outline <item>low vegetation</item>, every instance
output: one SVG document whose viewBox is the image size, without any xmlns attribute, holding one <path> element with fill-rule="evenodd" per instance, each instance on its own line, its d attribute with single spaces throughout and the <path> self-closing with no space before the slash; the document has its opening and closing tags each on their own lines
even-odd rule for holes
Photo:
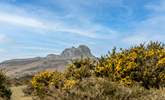
<svg viewBox="0 0 165 100">
<path fill-rule="evenodd" d="M 110 78 L 114 81 L 117 81 L 123 83 L 127 85 L 133 85 L 136 83 L 138 83 L 148 89 L 151 87 L 159 88 L 165 86 L 165 45 L 157 42 L 151 42 L 147 45 L 141 44 L 137 46 L 133 47 L 129 49 L 125 49 L 120 51 L 121 52 L 116 52 L 116 49 L 113 49 L 112 52 L 107 55 L 108 56 L 103 57 L 99 60 L 99 64 L 97 66 L 95 70 L 97 76 L 105 77 L 109 77 Z"/>
<path fill-rule="evenodd" d="M 12 94 L 10 88 L 9 90 L 9 85 L 6 75 L 5 77 L 5 72 L 2 70 L 0 70 L 0 99 L 6 100 L 10 100 L 11 94 Z"/>
<path fill-rule="evenodd" d="M 31 84 L 34 90 L 35 95 L 39 96 L 40 98 L 44 98 L 45 95 L 49 95 L 51 88 L 54 89 L 52 88 L 56 89 L 55 88 L 57 89 L 61 87 L 63 80 L 64 82 L 63 74 L 59 72 L 55 71 L 56 72 L 51 72 L 43 71 L 45 72 L 40 72 L 40 73 L 34 76 L 31 82 Z"/>
<path fill-rule="evenodd" d="M 43 100 L 55 100 L 53 99 L 62 100 L 96 100 L 94 99 L 101 100 L 165 100 L 165 94 L 164 96 L 165 90 L 165 45 L 161 43 L 155 42 L 150 42 L 148 45 L 142 44 L 132 47 L 128 49 L 122 49 L 116 53 L 116 49 L 114 49 L 107 55 L 95 60 L 87 58 L 73 61 L 67 68 L 63 73 L 55 71 L 55 72 L 44 71 L 34 76 L 29 87 L 31 91 L 30 93 L 39 99 Z"/>
</svg>

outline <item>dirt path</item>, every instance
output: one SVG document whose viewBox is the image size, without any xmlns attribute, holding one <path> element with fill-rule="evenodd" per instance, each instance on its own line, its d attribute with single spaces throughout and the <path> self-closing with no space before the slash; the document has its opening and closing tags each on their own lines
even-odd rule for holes
<svg viewBox="0 0 165 100">
<path fill-rule="evenodd" d="M 23 89 L 27 86 L 18 86 L 16 87 L 12 87 L 11 89 L 12 91 L 12 95 L 11 100 L 33 100 L 32 97 L 28 96 L 24 96 Z"/>
</svg>

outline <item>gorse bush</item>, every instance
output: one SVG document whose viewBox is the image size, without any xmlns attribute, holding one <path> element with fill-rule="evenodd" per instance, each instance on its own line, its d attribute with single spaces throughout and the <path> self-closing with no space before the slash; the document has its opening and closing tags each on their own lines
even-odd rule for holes
<svg viewBox="0 0 165 100">
<path fill-rule="evenodd" d="M 119 84 L 117 84 L 108 79 L 104 78 L 99 78 L 95 77 L 97 78 L 88 78 L 84 79 L 81 81 L 76 85 L 68 91 L 64 91 L 60 92 L 63 93 L 58 95 L 57 96 L 53 98 L 56 98 L 58 100 L 163 100 L 164 97 L 165 99 L 165 96 L 163 96 L 163 92 L 161 93 L 162 92 L 157 92 L 162 94 L 160 95 L 158 94 L 156 94 L 160 96 L 154 97 L 153 98 L 154 93 L 157 93 L 156 90 L 147 90 L 144 88 L 139 86 L 135 86 L 130 88 L 131 87 L 125 87 Z M 51 100 L 53 100 L 52 98 Z"/>
<path fill-rule="evenodd" d="M 161 43 L 157 42 L 151 42 L 148 44 L 142 44 L 132 47 L 128 49 L 121 49 L 118 53 L 115 48 L 108 54 L 98 59 L 91 59 L 87 58 L 83 59 L 83 58 L 72 61 L 63 73 L 55 71 L 55 72 L 44 71 L 34 76 L 31 83 L 31 87 L 33 88 L 33 93 L 37 96 L 42 100 L 85 100 L 115 100 L 154 100 L 164 100 L 165 97 L 162 95 L 165 93 L 164 89 L 165 85 L 165 45 Z M 157 94 L 153 99 L 153 94 Z M 158 90 L 157 88 L 161 88 L 163 90 Z M 159 91 L 157 93 L 152 91 Z"/>
<path fill-rule="evenodd" d="M 67 90 L 72 89 L 78 82 L 79 81 L 73 80 L 65 80 L 64 85 L 62 89 Z"/>
<path fill-rule="evenodd" d="M 52 94 L 51 95 L 47 95 L 44 99 L 42 98 L 41 100 L 164 100 L 165 96 L 164 93 L 165 93 L 164 89 L 160 90 L 152 89 L 148 90 L 144 88 L 139 86 L 129 87 L 125 87 L 119 84 L 117 84 L 106 78 L 90 77 L 91 78 L 85 78 L 75 84 L 75 81 L 72 80 L 66 83 L 71 84 L 69 83 L 73 84 L 68 86 L 71 87 L 69 86 L 73 86 L 73 87 L 65 89 L 58 90 L 54 90 Z"/>
<path fill-rule="evenodd" d="M 113 49 L 112 52 L 107 55 L 99 60 L 99 64 L 97 66 L 95 70 L 97 76 L 108 77 L 109 77 L 114 81 L 118 81 L 125 84 L 130 85 L 132 85 L 137 82 L 142 84 L 145 88 L 154 87 L 158 88 L 160 87 L 164 87 L 165 83 L 165 45 L 161 43 L 155 42 L 150 42 L 149 44 L 145 45 L 146 44 L 141 44 L 137 46 L 131 47 L 130 49 L 126 49 L 119 51 L 121 52 L 116 52 L 116 49 Z"/>
<path fill-rule="evenodd" d="M 65 72 L 63 73 L 55 71 L 55 72 L 44 71 L 37 74 L 33 77 L 31 83 L 28 88 L 32 90 L 33 94 L 34 95 L 35 95 L 42 99 L 43 98 L 49 95 L 54 90 L 60 91 L 59 90 L 67 91 L 73 88 L 78 82 L 84 78 L 86 78 L 90 77 L 94 74 L 95 62 L 92 60 L 88 58 L 83 59 L 82 57 L 81 59 L 77 60 L 73 60 L 71 64 L 69 64 L 69 65 Z M 29 93 L 27 90 L 26 93 Z"/>
<path fill-rule="evenodd" d="M 66 78 L 71 79 L 80 79 L 80 80 L 84 78 L 91 77 L 94 73 L 94 69 L 96 65 L 96 61 L 89 58 L 80 58 L 82 59 L 73 60 L 71 64 L 69 64 L 69 65 L 66 69 L 64 73 Z"/>
<path fill-rule="evenodd" d="M 10 97 L 12 93 L 11 92 L 11 91 L 8 86 L 7 77 L 6 78 L 5 74 L 3 70 L 0 70 L 0 97 L 4 99 L 5 100 L 10 100 Z"/>
<path fill-rule="evenodd" d="M 34 90 L 34 94 L 39 96 L 40 98 L 44 98 L 43 97 L 51 92 L 50 89 L 51 88 L 60 88 L 62 83 L 64 79 L 63 74 L 59 72 L 55 71 L 56 72 L 52 72 L 44 71 L 45 72 L 41 72 L 34 76 L 31 82 L 31 86 Z"/>
</svg>

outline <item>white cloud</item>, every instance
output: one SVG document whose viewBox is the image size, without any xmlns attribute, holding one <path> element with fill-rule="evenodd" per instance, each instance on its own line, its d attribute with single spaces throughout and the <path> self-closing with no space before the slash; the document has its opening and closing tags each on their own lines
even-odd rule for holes
<svg viewBox="0 0 165 100">
<path fill-rule="evenodd" d="M 152 41 L 150 40 L 154 41 L 158 41 L 165 42 L 165 26 L 164 28 L 165 24 L 165 1 L 163 0 L 162 0 L 157 4 L 150 4 L 146 5 L 147 9 L 150 9 L 152 13 L 150 13 L 150 16 L 144 20 L 140 22 L 136 23 L 135 27 L 132 33 L 134 34 L 130 34 L 124 38 L 123 39 L 122 41 L 125 43 L 130 44 L 137 44 L 143 42 Z"/>
<path fill-rule="evenodd" d="M 0 53 L 2 53 L 6 51 L 4 49 L 0 49 Z"/>
<path fill-rule="evenodd" d="M 134 34 L 126 37 L 121 41 L 124 42 L 126 44 L 132 45 L 137 44 L 144 43 L 142 42 L 156 41 L 164 41 L 165 37 L 165 35 L 159 34 L 152 34 L 142 33 L 138 32 L 140 33 Z"/>
<path fill-rule="evenodd" d="M 90 12 L 86 11 L 79 11 L 86 6 L 90 6 L 93 5 L 94 1 L 95 0 L 85 2 L 82 0 L 78 1 L 74 0 L 73 4 L 69 2 L 71 1 L 66 0 L 60 1 L 62 0 L 57 0 L 56 2 L 52 0 L 47 1 L 47 2 L 59 4 L 60 6 L 64 7 L 66 11 L 69 10 L 69 12 L 64 14 L 66 16 L 62 16 L 57 14 L 58 12 L 53 11 L 53 12 L 42 7 L 37 7 L 28 5 L 24 8 L 16 6 L 9 4 L 0 4 L 0 25 L 2 21 L 4 24 L 9 24 L 17 26 L 23 29 L 25 29 L 33 31 L 33 30 L 34 29 L 38 31 L 40 31 L 37 33 L 51 33 L 60 32 L 71 33 L 79 35 L 86 37 L 97 39 L 108 39 L 115 38 L 115 37 L 118 33 L 118 32 L 108 27 L 106 27 L 97 23 L 93 22 L 92 21 L 89 16 L 85 16 Z M 99 4 L 94 6 L 100 7 L 99 6 L 101 2 L 102 6 L 106 4 L 108 6 L 121 6 L 125 8 L 126 7 L 122 4 L 123 0 L 113 0 L 110 2 L 107 0 L 104 1 L 100 0 L 95 4 Z M 78 13 L 76 13 L 72 10 L 78 10 Z M 80 6 L 78 5 L 82 6 L 84 7 L 78 7 Z M 32 29 L 28 29 L 30 28 L 34 28 Z M 29 11 L 33 10 L 32 11 L 32 12 Z"/>
<path fill-rule="evenodd" d="M 9 42 L 9 38 L 4 34 L 0 34 L 0 43 L 4 43 Z"/>
<path fill-rule="evenodd" d="M 101 26 L 96 24 L 90 23 L 92 24 L 86 23 L 86 26 L 90 26 L 88 28 L 82 27 L 84 26 L 80 27 L 79 26 L 77 27 L 68 27 L 70 26 L 64 27 L 66 26 L 59 27 L 59 28 L 54 30 L 54 31 L 58 31 L 62 32 L 71 33 L 77 34 L 91 38 L 98 39 L 110 39 L 115 38 L 118 34 L 118 32 L 110 29 L 106 27 Z"/>
<path fill-rule="evenodd" d="M 18 45 L 20 46 L 15 46 L 12 48 L 16 48 L 29 50 L 42 51 L 55 51 L 55 49 L 54 48 L 50 48 L 40 47 L 34 46 L 30 46 Z"/>
<path fill-rule="evenodd" d="M 22 26 L 26 26 L 36 28 L 44 28 L 44 23 L 42 23 L 42 22 L 35 19 L 23 16 L 10 14 L 4 13 L 0 13 L 0 22 L 1 22 L 17 25 Z"/>
<path fill-rule="evenodd" d="M 141 23 L 135 27 L 137 28 L 135 29 L 133 34 L 130 34 L 123 38 L 122 41 L 123 42 L 127 44 L 138 44 L 143 42 L 154 41 L 158 41 L 165 42 L 165 30 L 164 28 L 165 24 L 163 23 L 164 21 L 160 19 L 158 19 L 156 20 L 157 19 L 151 21 L 151 22 L 146 20 L 146 21 L 143 22 L 143 24 Z M 159 20 L 161 21 L 159 22 L 158 20 Z"/>
<path fill-rule="evenodd" d="M 15 25 L 22 28 L 23 26 L 26 29 L 30 28 L 34 28 L 34 29 L 42 31 L 46 33 L 48 32 L 46 31 L 55 32 L 63 32 L 76 34 L 91 38 L 95 38 L 100 39 L 98 38 L 105 39 L 109 39 L 115 36 L 116 32 L 106 27 L 90 22 L 87 21 L 82 23 L 83 22 L 77 22 L 73 25 L 69 25 L 71 24 L 66 21 L 58 20 L 57 19 L 51 20 L 46 20 L 44 21 L 40 19 L 18 15 L 18 14 L 0 13 L 0 22 L 7 24 Z M 103 33 L 108 32 L 104 35 L 99 35 Z M 107 34 L 109 35 L 106 35 Z"/>
</svg>

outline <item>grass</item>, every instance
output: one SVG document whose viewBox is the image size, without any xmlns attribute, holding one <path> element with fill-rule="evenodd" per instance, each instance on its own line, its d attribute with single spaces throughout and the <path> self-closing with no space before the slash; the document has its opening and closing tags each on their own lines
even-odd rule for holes
<svg viewBox="0 0 165 100">
<path fill-rule="evenodd" d="M 26 88 L 26 86 L 13 86 L 15 87 L 11 87 L 12 93 L 12 95 L 11 100 L 33 100 L 32 97 L 28 96 L 25 96 L 24 92 L 23 91 L 24 88 Z"/>
</svg>

